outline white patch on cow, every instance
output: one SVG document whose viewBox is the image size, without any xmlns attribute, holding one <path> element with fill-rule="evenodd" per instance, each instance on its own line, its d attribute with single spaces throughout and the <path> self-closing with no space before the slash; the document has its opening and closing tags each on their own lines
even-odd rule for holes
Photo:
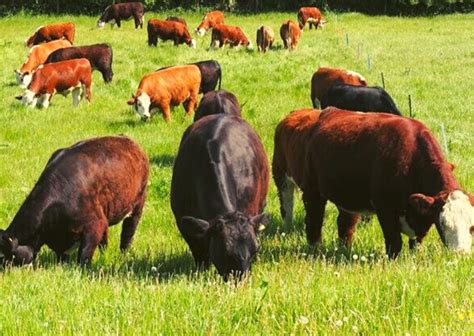
<svg viewBox="0 0 474 336">
<path fill-rule="evenodd" d="M 38 100 L 38 105 L 39 103 L 40 107 L 45 108 L 45 109 L 49 107 L 49 99 L 51 95 L 49 94 L 42 94 Z"/>
<path fill-rule="evenodd" d="M 25 73 L 27 74 L 22 74 L 20 77 L 20 87 L 23 88 L 27 88 L 30 83 L 31 83 L 33 75 L 32 73 Z"/>
<path fill-rule="evenodd" d="M 327 22 L 326 20 L 322 19 L 319 24 L 319 27 L 321 27 L 321 29 L 325 29 L 324 28 Z"/>
<path fill-rule="evenodd" d="M 115 19 L 113 19 L 107 22 L 108 23 L 111 25 L 112 29 L 116 23 Z"/>
<path fill-rule="evenodd" d="M 74 107 L 78 106 L 82 97 L 81 96 L 82 90 L 82 86 L 80 82 L 76 87 L 72 88 L 72 92 L 73 104 Z"/>
<path fill-rule="evenodd" d="M 35 97 L 36 93 L 32 91 L 27 89 L 23 94 L 22 99 L 22 101 L 21 101 L 24 106 L 31 107 L 35 107 L 37 102 L 37 98 Z"/>
<path fill-rule="evenodd" d="M 416 234 L 414 230 L 410 227 L 406 219 L 406 217 L 402 216 L 398 218 L 400 219 L 399 220 L 401 225 L 401 232 L 408 236 L 408 237 L 412 239 L 416 238 Z"/>
<path fill-rule="evenodd" d="M 15 76 L 17 84 L 20 85 L 21 83 L 22 78 L 22 74 L 21 74 L 20 70 L 16 69 L 15 72 Z"/>
<path fill-rule="evenodd" d="M 195 39 L 192 39 L 191 42 L 190 47 L 195 48 L 196 48 L 196 46 L 197 44 Z"/>
<path fill-rule="evenodd" d="M 307 23 L 313 23 L 317 24 L 318 23 L 318 19 L 314 18 L 310 17 L 312 18 L 308 18 L 307 21 Z"/>
<path fill-rule="evenodd" d="M 253 51 L 253 46 L 252 42 L 249 41 L 249 42 L 247 46 L 247 50 L 251 51 L 252 49 Z"/>
<path fill-rule="evenodd" d="M 98 21 L 97 26 L 97 28 L 101 29 L 104 28 L 105 24 L 105 22 L 103 21 Z"/>
<path fill-rule="evenodd" d="M 449 195 L 447 200 L 440 213 L 439 218 L 440 230 L 443 234 L 445 243 L 447 247 L 463 253 L 470 253 L 472 242 L 472 236 L 469 229 L 474 225 L 474 208 L 469 201 L 469 197 L 459 190 L 456 190 Z"/>
<path fill-rule="evenodd" d="M 146 93 L 141 93 L 139 97 L 136 98 L 136 102 L 134 106 L 136 113 L 139 114 L 142 119 L 148 119 L 151 117 L 150 110 L 151 101 L 150 96 Z"/>
<path fill-rule="evenodd" d="M 352 76 L 357 77 L 362 81 L 366 81 L 366 80 L 363 76 L 358 73 L 354 71 L 349 70 L 348 69 L 347 74 Z"/>
<path fill-rule="evenodd" d="M 202 37 L 203 36 L 206 34 L 206 30 L 203 28 L 198 29 L 196 31 L 197 35 Z"/>
</svg>

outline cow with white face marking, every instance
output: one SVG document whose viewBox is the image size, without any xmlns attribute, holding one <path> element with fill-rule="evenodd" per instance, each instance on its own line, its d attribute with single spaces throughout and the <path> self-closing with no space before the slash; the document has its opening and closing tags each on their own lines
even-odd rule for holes
<svg viewBox="0 0 474 336">
<path fill-rule="evenodd" d="M 208 30 L 212 29 L 213 28 L 217 25 L 224 24 L 224 13 L 220 11 L 211 11 L 205 15 L 202 21 L 199 25 L 195 30 L 196 34 L 199 36 L 204 36 Z"/>
</svg>

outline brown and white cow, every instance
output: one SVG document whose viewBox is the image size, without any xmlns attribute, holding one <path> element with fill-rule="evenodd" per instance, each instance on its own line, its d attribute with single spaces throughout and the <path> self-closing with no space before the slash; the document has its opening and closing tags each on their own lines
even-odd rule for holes
<svg viewBox="0 0 474 336">
<path fill-rule="evenodd" d="M 165 41 L 168 40 L 172 40 L 175 46 L 185 43 L 190 47 L 196 48 L 196 41 L 191 36 L 186 26 L 179 22 L 170 20 L 166 20 L 150 19 L 147 26 L 148 36 L 148 46 L 156 46 L 158 43 L 158 39 Z"/>
<path fill-rule="evenodd" d="M 318 8 L 314 7 L 301 7 L 298 12 L 297 17 L 299 23 L 299 27 L 302 31 L 303 30 L 306 23 L 310 24 L 309 25 L 309 29 L 312 29 L 312 26 L 314 26 L 316 30 L 319 26 L 323 29 L 326 22 L 322 15 L 320 10 Z"/>
<path fill-rule="evenodd" d="M 271 49 L 275 38 L 275 36 L 274 32 L 272 28 L 268 26 L 262 25 L 257 31 L 256 37 L 256 41 L 257 47 L 259 52 L 264 52 L 264 53 L 269 49 Z"/>
<path fill-rule="evenodd" d="M 110 23 L 112 28 L 116 24 L 120 29 L 121 25 L 121 20 L 126 20 L 134 18 L 135 29 L 138 29 L 138 27 L 143 28 L 144 14 L 144 5 L 140 2 L 127 2 L 123 3 L 119 3 L 107 6 L 99 19 L 97 23 L 97 28 L 103 28 L 106 23 Z"/>
<path fill-rule="evenodd" d="M 183 105 L 188 115 L 191 115 L 195 109 L 197 103 L 201 80 L 201 74 L 199 68 L 195 65 L 186 65 L 184 66 L 177 66 L 163 69 L 146 75 L 142 78 L 137 91 L 127 103 L 133 106 L 135 111 L 144 120 L 149 119 L 154 112 L 158 109 L 162 111 L 165 121 L 168 122 L 171 120 L 171 106 Z"/>
<path fill-rule="evenodd" d="M 253 46 L 251 42 L 241 28 L 236 26 L 230 26 L 221 24 L 213 27 L 212 34 L 211 43 L 210 47 L 215 49 L 216 48 L 224 48 L 225 45 L 228 44 L 232 47 L 246 46 L 248 50 L 252 50 Z"/>
<path fill-rule="evenodd" d="M 311 81 L 311 98 L 314 108 L 319 107 L 321 103 L 321 99 L 325 96 L 330 87 L 335 84 L 346 84 L 364 86 L 368 86 L 366 79 L 361 75 L 355 72 L 342 69 L 324 67 L 320 67 L 313 75 Z"/>
<path fill-rule="evenodd" d="M 42 26 L 38 27 L 34 34 L 27 39 L 25 43 L 27 47 L 31 48 L 33 45 L 37 45 L 45 42 L 49 42 L 54 40 L 67 39 L 72 45 L 74 41 L 75 27 L 74 23 L 68 22 L 66 23 L 56 23 Z"/>
<path fill-rule="evenodd" d="M 220 11 L 215 10 L 217 11 L 212 11 L 206 14 L 203 19 L 199 25 L 195 30 L 198 36 L 204 36 L 208 30 L 213 28 L 217 25 L 224 24 L 224 12 Z"/>
<path fill-rule="evenodd" d="M 31 83 L 28 86 L 23 95 L 15 97 L 19 100 L 26 106 L 33 107 L 40 105 L 40 107 L 47 108 L 51 99 L 55 93 L 59 93 L 66 96 L 72 91 L 73 105 L 77 106 L 84 95 L 89 103 L 91 99 L 91 73 L 92 71 L 90 63 L 86 58 L 80 58 L 42 65 L 34 72 Z"/>
<path fill-rule="evenodd" d="M 298 25 L 292 20 L 287 20 L 289 21 L 284 22 L 281 27 L 280 30 L 280 35 L 282 39 L 284 44 L 284 48 L 291 50 L 293 50 L 296 48 L 300 38 L 301 32 L 301 31 Z"/>
<path fill-rule="evenodd" d="M 32 47 L 27 58 L 23 64 L 20 69 L 16 69 L 15 72 L 17 84 L 24 88 L 26 88 L 31 81 L 32 75 L 36 68 L 42 64 L 44 64 L 50 54 L 56 50 L 62 48 L 70 47 L 71 43 L 66 40 L 57 40 L 45 43 Z"/>
</svg>

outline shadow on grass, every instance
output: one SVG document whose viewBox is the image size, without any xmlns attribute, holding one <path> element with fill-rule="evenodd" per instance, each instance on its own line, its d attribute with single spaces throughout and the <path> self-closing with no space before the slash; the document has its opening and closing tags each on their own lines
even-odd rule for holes
<svg viewBox="0 0 474 336">
<path fill-rule="evenodd" d="M 154 155 L 150 157 L 150 164 L 155 165 L 161 167 L 172 167 L 174 162 L 175 157 L 174 155 L 166 154 L 161 154 L 159 155 Z"/>
</svg>

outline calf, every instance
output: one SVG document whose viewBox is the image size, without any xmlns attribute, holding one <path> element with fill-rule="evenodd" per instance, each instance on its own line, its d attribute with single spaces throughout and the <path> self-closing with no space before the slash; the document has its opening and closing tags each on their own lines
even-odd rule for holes
<svg viewBox="0 0 474 336">
<path fill-rule="evenodd" d="M 321 108 L 325 108 L 329 106 L 333 106 L 342 109 L 354 111 L 369 112 L 384 112 L 398 115 L 402 115 L 396 106 L 389 94 L 383 89 L 379 87 L 371 87 L 357 86 L 345 84 L 333 84 L 321 99 Z"/>
<path fill-rule="evenodd" d="M 43 245 L 50 247 L 56 254 L 59 260 L 67 259 L 67 252 L 79 242 L 78 263 L 85 264 L 90 262 L 97 246 L 106 247 L 109 227 L 123 220 L 120 248 L 123 251 L 129 247 L 140 218 L 145 200 L 149 169 L 148 157 L 137 144 L 125 136 L 110 136 L 82 141 L 67 148 L 57 150 L 52 155 L 33 189 L 24 202 L 6 230 L 0 230 L 0 250 L 7 262 L 12 262 L 17 265 L 28 263 L 33 261 Z"/>
<path fill-rule="evenodd" d="M 72 46 L 70 42 L 66 40 L 56 40 L 42 44 L 32 47 L 27 58 L 23 64 L 20 69 L 15 70 L 16 81 L 21 87 L 26 88 L 31 81 L 33 73 L 37 68 L 39 66 L 45 62 L 50 54 L 57 49 L 69 47 Z"/>
<path fill-rule="evenodd" d="M 192 124 L 184 133 L 174 165 L 171 187 L 171 205 L 179 230 L 188 244 L 195 260 L 198 265 L 207 265 L 211 261 L 225 280 L 232 274 L 240 276 L 249 270 L 258 248 L 256 238 L 261 225 L 266 224 L 269 220 L 268 216 L 262 213 L 265 205 L 269 179 L 268 162 L 263 146 L 257 134 L 244 120 L 234 115 L 212 115 L 203 118 Z"/>
<path fill-rule="evenodd" d="M 69 41 L 72 46 L 74 39 L 75 31 L 75 27 L 74 23 L 68 22 L 66 23 L 56 23 L 38 27 L 34 34 L 27 39 L 25 43 L 27 47 L 31 48 L 33 45 L 37 45 L 45 42 L 49 42 L 55 40 L 65 39 Z"/>
<path fill-rule="evenodd" d="M 280 35 L 283 41 L 285 50 L 286 49 L 293 50 L 297 47 L 301 33 L 301 31 L 297 24 L 292 20 L 287 20 L 289 21 L 284 22 L 281 27 L 280 30 Z"/>
<path fill-rule="evenodd" d="M 474 230 L 474 208 L 453 175 L 451 166 L 444 158 L 440 147 L 435 138 L 423 124 L 415 120 L 382 113 L 352 113 L 334 108 L 329 108 L 322 112 L 313 130 L 308 144 L 302 188 L 306 214 L 307 237 L 310 244 L 321 242 L 321 230 L 325 207 L 327 200 L 335 203 L 340 212 L 338 222 L 340 239 L 347 242 L 351 242 L 357 220 L 357 213 L 364 211 L 373 211 L 377 214 L 385 239 L 386 253 L 394 259 L 400 252 L 402 245 L 401 233 L 408 235 L 411 239 L 421 242 L 434 222 L 445 246 L 468 254 L 471 249 L 472 239 L 471 234 Z"/>
<path fill-rule="evenodd" d="M 172 16 L 170 16 L 165 19 L 168 21 L 173 21 L 181 23 L 186 27 L 187 30 L 188 28 L 187 24 L 185 20 L 186 19 L 184 19 L 180 17 Z"/>
<path fill-rule="evenodd" d="M 92 69 L 100 71 L 105 82 L 110 83 L 113 77 L 112 64 L 113 56 L 112 47 L 108 44 L 102 43 L 104 44 L 97 44 L 79 47 L 72 47 L 59 49 L 50 54 L 46 60 L 45 64 L 53 63 L 66 60 L 82 58 L 86 58 L 90 62 Z"/>
<path fill-rule="evenodd" d="M 186 65 L 167 68 L 162 70 L 145 75 L 142 79 L 140 83 L 137 91 L 127 103 L 133 106 L 135 111 L 141 116 L 142 120 L 148 120 L 154 112 L 158 109 L 162 111 L 165 121 L 168 122 L 171 120 L 171 113 L 170 106 L 176 106 L 182 103 L 189 116 L 194 110 L 197 102 L 201 80 L 201 75 L 197 66 L 193 65 Z"/>
<path fill-rule="evenodd" d="M 107 6 L 99 19 L 97 23 L 97 28 L 103 28 L 106 23 L 110 23 L 112 28 L 116 23 L 119 28 L 121 27 L 121 20 L 127 20 L 133 17 L 135 25 L 135 29 L 138 29 L 138 27 L 143 28 L 144 8 L 143 4 L 139 2 L 128 2 L 126 3 L 120 3 L 114 4 Z"/>
<path fill-rule="evenodd" d="M 320 67 L 313 75 L 311 81 L 311 98 L 314 108 L 320 107 L 320 103 L 322 98 L 326 93 L 331 86 L 335 84 L 347 84 L 363 86 L 367 86 L 367 82 L 365 78 L 361 75 L 355 72 L 342 69 L 330 68 L 324 67 Z"/>
<path fill-rule="evenodd" d="M 309 29 L 313 29 L 312 28 L 313 25 L 316 30 L 319 26 L 323 29 L 326 22 L 322 16 L 321 12 L 318 8 L 314 7 L 303 7 L 299 9 L 297 16 L 299 24 L 299 27 L 302 31 L 304 27 L 307 22 L 309 25 Z"/>
<path fill-rule="evenodd" d="M 148 46 L 157 46 L 158 38 L 164 41 L 168 40 L 172 40 L 175 46 L 177 46 L 184 43 L 191 47 L 196 48 L 196 41 L 193 39 L 188 31 L 186 26 L 179 22 L 166 20 L 150 19 L 147 26 L 148 36 Z"/>
<path fill-rule="evenodd" d="M 257 31 L 256 43 L 259 52 L 264 52 L 264 53 L 269 49 L 271 49 L 275 38 L 274 32 L 272 28 L 267 26 L 262 25 Z"/>
<path fill-rule="evenodd" d="M 252 44 L 241 28 L 236 26 L 221 25 L 215 25 L 212 31 L 211 43 L 210 47 L 215 49 L 216 48 L 224 48 L 225 45 L 228 44 L 232 47 L 238 47 L 241 45 L 246 46 L 248 50 L 252 50 L 253 46 Z"/>
<path fill-rule="evenodd" d="M 205 15 L 202 21 L 199 25 L 195 30 L 198 36 L 204 36 L 209 29 L 213 28 L 217 25 L 225 24 L 224 23 L 224 13 L 220 11 L 211 11 Z"/>
<path fill-rule="evenodd" d="M 51 99 L 56 92 L 66 96 L 72 91 L 73 105 L 77 106 L 84 95 L 89 103 L 91 99 L 91 66 L 87 59 L 81 58 L 43 65 L 38 68 L 33 75 L 32 80 L 23 94 L 15 98 L 22 101 L 25 106 L 34 107 L 38 105 L 44 108 L 48 107 Z"/>
<path fill-rule="evenodd" d="M 194 122 L 208 115 L 219 114 L 228 114 L 232 115 L 241 116 L 241 110 L 240 105 L 235 95 L 230 92 L 223 90 L 217 91 L 211 91 L 205 94 L 200 102 L 195 114 L 194 118 Z"/>
</svg>

